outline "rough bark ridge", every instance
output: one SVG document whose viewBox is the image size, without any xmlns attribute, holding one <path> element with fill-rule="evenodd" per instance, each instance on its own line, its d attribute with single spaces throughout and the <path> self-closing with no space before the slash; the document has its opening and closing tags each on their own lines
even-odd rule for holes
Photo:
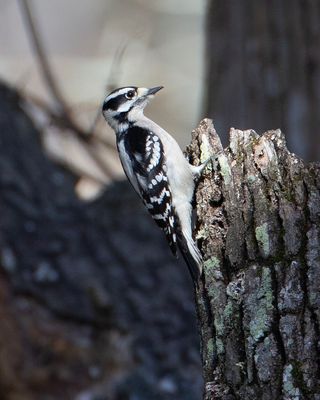
<svg viewBox="0 0 320 400">
<path fill-rule="evenodd" d="M 196 295 L 201 335 L 205 385 L 205 399 L 320 399 L 320 351 L 319 347 L 320 303 L 319 289 L 320 285 L 320 172 L 319 163 L 306 165 L 287 149 L 284 137 L 279 130 L 267 132 L 260 137 L 252 130 L 243 131 L 232 129 L 230 133 L 230 145 L 224 150 L 210 120 L 203 120 L 193 134 L 193 140 L 188 150 L 193 162 L 202 161 L 215 154 L 215 162 L 208 166 L 204 176 L 198 187 L 196 197 L 198 222 L 197 237 L 205 256 L 204 276 Z"/>
</svg>

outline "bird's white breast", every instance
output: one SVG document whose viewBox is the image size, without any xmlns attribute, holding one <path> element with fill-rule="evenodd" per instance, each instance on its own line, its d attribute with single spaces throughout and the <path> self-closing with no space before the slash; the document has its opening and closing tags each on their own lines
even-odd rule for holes
<svg viewBox="0 0 320 400">
<path fill-rule="evenodd" d="M 136 177 L 133 171 L 132 165 L 132 161 L 129 156 L 125 150 L 124 144 L 124 140 L 120 140 L 117 145 L 118 145 L 118 150 L 121 163 L 127 177 L 137 193 L 140 195 L 140 191 L 139 191 Z"/>
</svg>

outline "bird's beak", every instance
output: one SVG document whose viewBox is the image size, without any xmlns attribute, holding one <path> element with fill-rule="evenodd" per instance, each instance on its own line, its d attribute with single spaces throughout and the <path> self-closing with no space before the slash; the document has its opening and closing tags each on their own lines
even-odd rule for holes
<svg viewBox="0 0 320 400">
<path fill-rule="evenodd" d="M 146 94 L 148 96 L 154 95 L 156 93 L 164 87 L 162 86 L 156 86 L 158 87 L 149 88 Z"/>
</svg>

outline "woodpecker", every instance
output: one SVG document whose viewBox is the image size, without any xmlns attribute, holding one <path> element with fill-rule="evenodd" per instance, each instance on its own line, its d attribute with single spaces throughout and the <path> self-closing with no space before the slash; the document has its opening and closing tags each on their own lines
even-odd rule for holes
<svg viewBox="0 0 320 400">
<path fill-rule="evenodd" d="M 172 136 L 158 125 L 144 115 L 144 109 L 148 103 L 162 87 L 144 88 L 132 86 L 119 88 L 111 92 L 105 99 L 102 110 L 105 119 L 115 132 L 119 155 L 125 174 L 133 187 L 142 200 L 145 206 L 157 224 L 164 232 L 172 252 L 176 257 L 178 247 L 186 262 L 194 282 L 198 282 L 201 275 L 203 262 L 201 254 L 192 237 L 192 202 L 194 194 L 195 181 L 201 173 L 206 163 L 196 166 L 189 164 L 178 144 Z"/>
</svg>

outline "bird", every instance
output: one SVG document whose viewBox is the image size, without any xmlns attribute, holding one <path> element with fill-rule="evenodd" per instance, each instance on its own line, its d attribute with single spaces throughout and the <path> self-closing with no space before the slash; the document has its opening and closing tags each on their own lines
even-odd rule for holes
<svg viewBox="0 0 320 400">
<path fill-rule="evenodd" d="M 206 162 L 198 166 L 191 165 L 185 157 L 176 140 L 164 129 L 144 115 L 144 109 L 157 92 L 161 90 L 163 86 L 148 88 L 132 86 L 118 88 L 108 94 L 103 103 L 102 112 L 105 119 L 115 133 L 118 152 L 123 169 L 129 181 L 141 199 L 158 226 L 163 230 L 173 255 L 177 257 L 177 250 L 179 249 L 189 269 L 193 282 L 198 282 L 203 270 L 203 258 L 192 236 L 192 204 L 196 182 L 205 166 Z"/>
</svg>

